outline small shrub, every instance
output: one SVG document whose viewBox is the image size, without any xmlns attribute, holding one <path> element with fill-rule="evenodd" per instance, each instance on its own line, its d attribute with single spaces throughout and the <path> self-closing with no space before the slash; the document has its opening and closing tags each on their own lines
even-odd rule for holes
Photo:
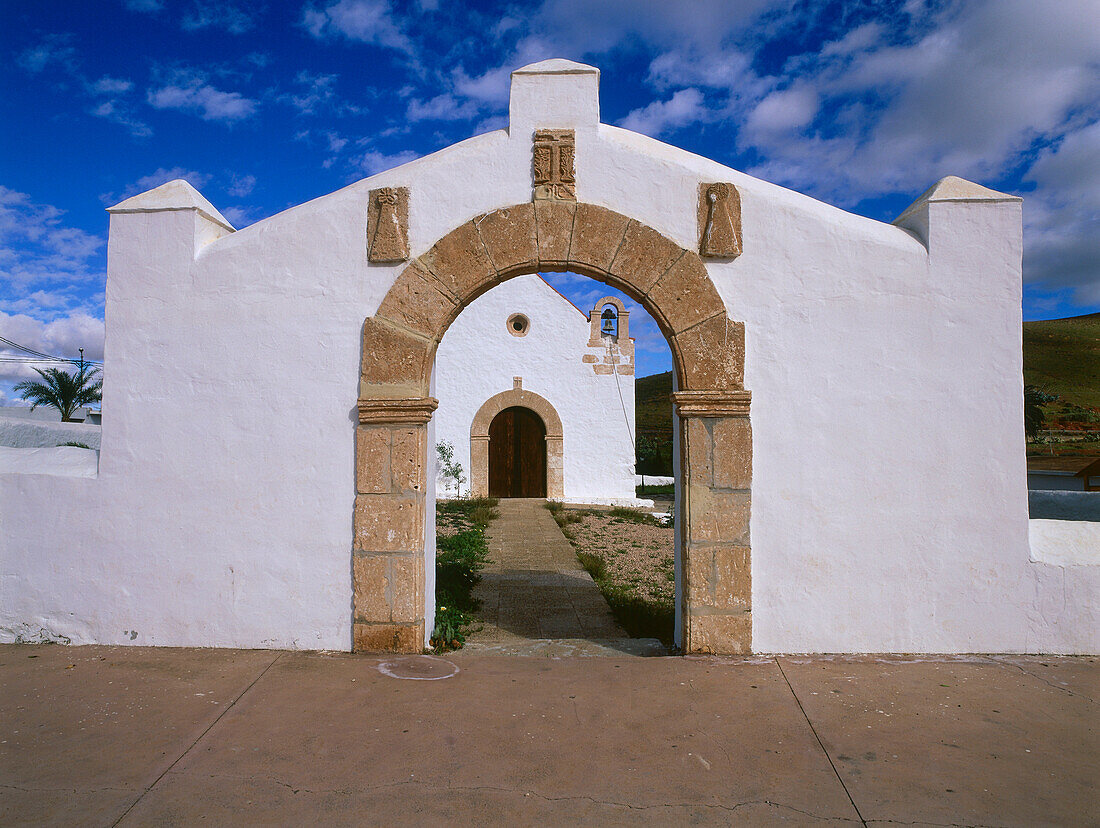
<svg viewBox="0 0 1100 828">
<path fill-rule="evenodd" d="M 654 516 L 639 509 L 626 507 L 617 506 L 612 508 L 609 514 L 613 518 L 628 522 L 652 525 L 660 525 Z"/>
<path fill-rule="evenodd" d="M 499 516 L 499 512 L 485 502 L 474 507 L 469 514 L 469 518 L 474 525 L 479 528 L 485 529 L 492 520 Z"/>
<path fill-rule="evenodd" d="M 462 484 L 466 481 L 461 464 L 454 462 L 454 445 L 448 441 L 442 441 L 436 444 L 438 474 L 443 482 L 444 489 L 449 491 L 453 488 L 455 494 L 460 495 Z"/>
<path fill-rule="evenodd" d="M 481 579 L 480 572 L 489 561 L 488 548 L 483 529 L 475 528 L 447 537 L 439 537 L 437 541 L 436 568 L 436 618 L 430 643 L 437 652 L 458 649 L 465 643 L 465 628 L 475 621 L 473 614 L 479 607 L 479 602 L 472 596 L 472 590 Z"/>
<path fill-rule="evenodd" d="M 462 518 L 482 529 L 486 528 L 491 521 L 500 514 L 495 508 L 499 502 L 498 498 L 493 497 L 471 498 L 470 497 L 443 501 L 437 501 L 437 513 L 443 515 Z"/>
<path fill-rule="evenodd" d="M 90 446 L 84 443 L 75 441 L 71 441 L 59 444 L 58 443 L 57 447 L 74 447 L 91 450 Z"/>
<path fill-rule="evenodd" d="M 600 556 L 592 553 L 577 551 L 577 557 L 582 566 L 597 583 L 606 578 L 607 574 L 606 563 Z"/>
</svg>

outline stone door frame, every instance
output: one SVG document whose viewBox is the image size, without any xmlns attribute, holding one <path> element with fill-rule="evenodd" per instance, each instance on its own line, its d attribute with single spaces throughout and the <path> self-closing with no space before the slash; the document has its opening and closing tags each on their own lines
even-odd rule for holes
<svg viewBox="0 0 1100 828">
<path fill-rule="evenodd" d="M 518 380 L 514 389 L 491 396 L 479 409 L 472 422 L 470 433 L 471 470 L 470 474 L 471 494 L 476 497 L 484 497 L 489 495 L 489 430 L 494 417 L 507 408 L 516 406 L 530 409 L 542 419 L 546 432 L 546 489 L 548 498 L 562 498 L 564 489 L 563 474 L 563 444 L 564 438 L 562 422 L 553 405 L 540 395 L 522 389 Z"/>
<path fill-rule="evenodd" d="M 356 440 L 356 490 L 353 553 L 353 646 L 356 651 L 421 652 L 426 640 L 425 580 L 428 452 L 427 425 L 438 403 L 429 392 L 436 348 L 450 324 L 469 303 L 503 281 L 526 273 L 572 271 L 602 281 L 630 295 L 652 315 L 670 344 L 679 388 L 672 395 L 679 426 L 679 488 L 677 553 L 680 561 L 680 640 L 685 653 L 745 653 L 751 651 L 751 561 L 749 539 L 751 488 L 750 393 L 743 388 L 744 325 L 730 320 L 700 256 L 632 218 L 585 202 L 539 201 L 494 210 L 460 225 L 407 265 L 391 287 L 374 316 L 364 320 Z"/>
</svg>

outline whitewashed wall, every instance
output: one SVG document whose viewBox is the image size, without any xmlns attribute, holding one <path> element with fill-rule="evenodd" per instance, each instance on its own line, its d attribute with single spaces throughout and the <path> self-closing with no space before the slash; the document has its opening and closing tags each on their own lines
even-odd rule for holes
<svg viewBox="0 0 1100 828">
<path fill-rule="evenodd" d="M 906 220 L 909 230 L 861 218 L 636 134 L 598 124 L 597 75 L 553 63 L 513 76 L 510 130 L 479 136 L 230 234 L 206 200 L 179 186 L 132 198 L 111 220 L 106 315 L 105 420 L 98 479 L 0 475 L 0 638 L 11 641 L 21 629 L 83 642 L 348 649 L 350 645 L 354 425 L 362 320 L 373 313 L 401 268 L 367 264 L 364 237 L 368 191 L 379 186 L 409 186 L 412 255 L 480 212 L 531 200 L 531 131 L 538 126 L 576 129 L 577 198 L 630 215 L 690 248 L 696 246 L 696 190 L 702 181 L 731 181 L 742 193 L 745 254 L 733 262 L 707 264 L 731 317 L 747 323 L 746 385 L 753 392 L 754 475 L 751 531 L 755 648 L 764 651 L 1100 651 L 1095 614 L 1100 567 L 1033 564 L 1029 556 L 1022 404 L 1020 293 L 1021 223 L 1019 203 L 967 198 L 926 203 Z"/>
<path fill-rule="evenodd" d="M 597 352 L 588 350 L 590 327 L 588 318 L 536 274 L 515 278 L 488 291 L 463 310 L 441 340 L 435 363 L 435 381 L 439 407 L 434 416 L 438 440 L 448 440 L 455 446 L 455 460 L 462 464 L 467 480 L 463 490 L 470 490 L 470 429 L 474 416 L 489 397 L 513 389 L 513 377 L 522 377 L 523 389 L 540 395 L 551 403 L 562 420 L 565 500 L 634 502 L 634 376 L 596 375 L 591 364 L 582 363 L 582 355 Z M 508 332 L 506 322 L 513 313 L 523 313 L 531 322 L 526 336 L 517 337 Z"/>
</svg>

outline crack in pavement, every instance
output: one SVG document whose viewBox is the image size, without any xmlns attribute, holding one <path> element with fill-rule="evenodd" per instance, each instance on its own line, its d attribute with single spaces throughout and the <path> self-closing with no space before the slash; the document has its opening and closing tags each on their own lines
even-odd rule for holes
<svg viewBox="0 0 1100 828">
<path fill-rule="evenodd" d="M 925 821 L 905 821 L 889 819 L 872 819 L 867 822 L 868 825 L 875 824 L 883 824 L 906 825 L 928 826 L 931 828 L 1005 828 L 1010 824 L 1006 823 L 991 824 L 985 823 L 940 823 Z"/>
<path fill-rule="evenodd" d="M 28 787 L 6 784 L 0 784 L 0 789 L 13 790 L 28 793 L 54 793 L 83 794 L 107 792 L 132 793 L 136 791 L 138 787 L 101 787 L 79 788 L 53 787 Z"/>
<path fill-rule="evenodd" d="M 1059 690 L 1071 696 L 1084 699 L 1090 703 L 1096 704 L 1096 700 L 1091 697 L 1071 690 L 1066 687 L 1055 684 L 1042 676 L 1025 669 L 1019 664 L 994 656 L 990 656 L 990 660 L 998 664 L 1018 669 L 1025 674 L 1038 680 L 1046 684 L 1054 689 Z"/>
<path fill-rule="evenodd" d="M 778 657 L 775 657 L 775 662 L 782 676 L 813 734 L 849 800 L 861 823 L 866 826 L 867 822 L 863 817 L 840 773 L 808 715 L 802 703 L 789 680 Z"/>
<path fill-rule="evenodd" d="M 225 707 L 207 728 L 156 778 L 112 824 L 110 828 L 116 828 L 142 799 L 202 740 L 241 699 L 268 671 L 272 666 L 282 658 L 285 652 L 279 652 L 276 656 L 241 692 L 229 705 Z"/>
</svg>

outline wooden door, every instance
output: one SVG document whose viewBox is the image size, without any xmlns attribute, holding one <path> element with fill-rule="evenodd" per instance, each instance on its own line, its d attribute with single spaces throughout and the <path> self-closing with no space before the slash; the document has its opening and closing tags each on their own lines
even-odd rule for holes
<svg viewBox="0 0 1100 828">
<path fill-rule="evenodd" d="M 489 431 L 489 495 L 497 497 L 546 497 L 546 452 L 545 427 L 539 416 L 529 409 L 521 407 L 510 407 L 500 412 L 491 423 Z"/>
</svg>

